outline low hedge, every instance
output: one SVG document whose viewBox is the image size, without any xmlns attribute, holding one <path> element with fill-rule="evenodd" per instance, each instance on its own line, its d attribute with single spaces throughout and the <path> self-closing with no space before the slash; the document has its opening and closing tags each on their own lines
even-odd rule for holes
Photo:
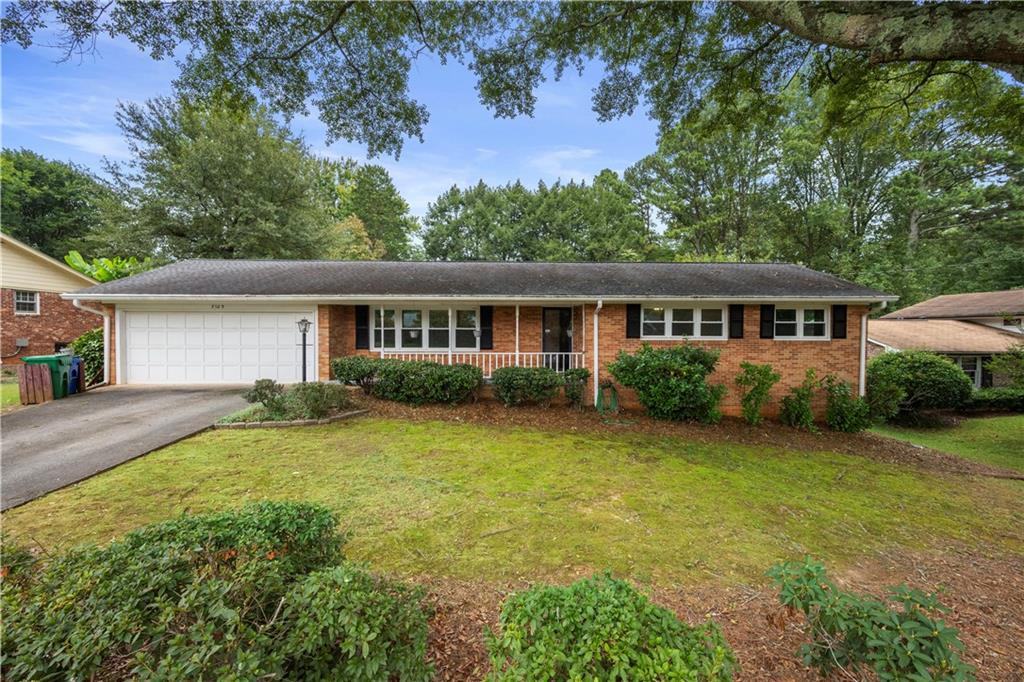
<svg viewBox="0 0 1024 682">
<path fill-rule="evenodd" d="M 564 394 L 570 405 L 578 409 L 582 409 L 586 384 L 591 375 L 590 371 L 585 368 L 576 368 L 567 370 L 563 374 Z"/>
<path fill-rule="evenodd" d="M 522 367 L 505 367 L 494 370 L 492 380 L 495 396 L 507 406 L 514 406 L 532 402 L 546 407 L 556 395 L 563 384 L 563 379 L 554 369 L 543 367 L 534 368 Z"/>
<path fill-rule="evenodd" d="M 579 581 L 567 587 L 539 585 L 510 597 L 503 606 L 500 616 L 501 633 L 487 632 L 486 639 L 492 669 L 487 679 L 491 682 L 529 680 L 634 680 L 639 682 L 662 680 L 731 680 L 735 666 L 734 655 L 715 622 L 710 621 L 694 628 L 681 621 L 671 612 L 652 603 L 628 583 L 605 574 Z"/>
<path fill-rule="evenodd" d="M 234 511 L 181 517 L 135 530 L 103 547 L 89 546 L 47 558 L 45 565 L 24 563 L 24 554 L 4 546 L 4 573 L 17 579 L 3 581 L 4 647 L 1 673 L 9 679 L 265 679 L 430 680 L 433 671 L 426 660 L 427 615 L 421 607 L 423 592 L 385 581 L 342 559 L 343 535 L 339 533 L 337 515 L 322 506 L 304 503 L 262 502 Z M 12 556 L 21 560 L 15 571 L 8 563 Z"/>
<path fill-rule="evenodd" d="M 417 405 L 432 403 L 443 403 L 454 404 L 466 401 L 475 394 L 483 380 L 482 371 L 479 367 L 463 364 L 447 365 L 426 361 L 377 360 L 375 364 L 375 373 L 371 390 L 372 395 L 378 398 Z"/>
<path fill-rule="evenodd" d="M 221 423 L 275 421 L 289 421 L 301 419 L 321 419 L 329 415 L 331 411 L 344 408 L 351 404 L 347 389 L 339 384 L 316 382 L 306 382 L 287 387 L 271 379 L 260 379 L 247 391 L 243 394 L 243 398 L 253 406 L 231 415 L 221 420 Z"/>
<path fill-rule="evenodd" d="M 365 393 L 370 394 L 377 369 L 377 365 L 382 359 L 359 355 L 354 355 L 332 359 L 330 364 L 334 378 L 343 383 L 350 383 L 360 386 Z"/>
<path fill-rule="evenodd" d="M 1001 411 L 1024 412 L 1024 389 L 1019 388 L 997 387 L 980 389 L 973 392 L 971 396 L 961 408 L 967 411 Z"/>
<path fill-rule="evenodd" d="M 632 355 L 620 350 L 616 360 L 608 365 L 609 372 L 621 385 L 633 389 L 648 414 L 657 419 L 678 420 L 694 420 L 706 423 L 717 423 L 721 417 L 719 404 L 727 389 L 719 384 L 709 384 L 708 379 L 718 362 L 719 352 L 693 344 L 686 344 L 663 348 L 654 348 L 646 343 Z"/>
</svg>

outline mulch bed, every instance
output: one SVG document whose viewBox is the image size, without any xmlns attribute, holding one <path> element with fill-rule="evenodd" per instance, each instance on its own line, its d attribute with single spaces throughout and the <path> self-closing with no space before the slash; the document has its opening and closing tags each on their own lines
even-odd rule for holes
<svg viewBox="0 0 1024 682">
<path fill-rule="evenodd" d="M 639 412 L 625 411 L 614 417 L 606 417 L 593 410 L 578 411 L 565 406 L 507 408 L 496 401 L 490 400 L 456 406 L 434 405 L 415 407 L 361 395 L 357 400 L 371 411 L 373 416 L 411 420 L 481 424 L 496 427 L 524 427 L 571 432 L 626 433 L 673 436 L 704 444 L 729 443 L 810 451 L 827 450 L 888 463 L 907 465 L 936 472 L 1024 480 L 1024 473 L 968 460 L 957 456 L 870 433 L 850 434 L 825 430 L 817 434 L 798 430 L 767 421 L 755 427 L 738 418 L 725 418 L 717 425 L 670 422 L 652 419 Z"/>
<path fill-rule="evenodd" d="M 941 556 L 886 556 L 864 562 L 835 577 L 845 589 L 882 596 L 888 586 L 903 583 L 928 591 L 942 591 L 940 599 L 952 611 L 944 618 L 959 630 L 966 649 L 964 658 L 977 668 L 977 679 L 1005 682 L 1024 681 L 1024 557 L 995 558 L 949 551 Z M 685 621 L 696 624 L 711 617 L 720 624 L 741 665 L 737 680 L 818 680 L 814 671 L 804 667 L 796 654 L 802 642 L 801 616 L 792 614 L 778 604 L 776 593 L 769 585 L 753 588 L 655 589 L 652 600 L 676 612 Z M 483 636 L 485 628 L 496 628 L 501 602 L 512 590 L 525 588 L 526 584 L 501 586 L 484 583 L 424 578 L 434 610 L 428 654 L 437 667 L 437 680 L 481 680 L 489 667 Z"/>
</svg>

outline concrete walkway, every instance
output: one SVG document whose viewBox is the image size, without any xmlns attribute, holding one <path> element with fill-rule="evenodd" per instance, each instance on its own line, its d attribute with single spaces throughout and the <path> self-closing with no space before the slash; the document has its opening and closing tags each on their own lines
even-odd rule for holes
<svg viewBox="0 0 1024 682">
<path fill-rule="evenodd" d="M 36 406 L 27 407 L 0 417 L 0 508 L 8 509 L 174 442 L 209 427 L 220 417 L 244 407 L 245 403 L 240 396 L 243 387 L 148 386 L 144 387 L 123 386 L 103 388 Z"/>
</svg>

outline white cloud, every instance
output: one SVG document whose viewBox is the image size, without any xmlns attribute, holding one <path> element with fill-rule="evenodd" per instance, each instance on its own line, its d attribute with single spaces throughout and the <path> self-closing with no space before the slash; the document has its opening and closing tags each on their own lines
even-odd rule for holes
<svg viewBox="0 0 1024 682">
<path fill-rule="evenodd" d="M 130 150 L 121 135 L 98 132 L 78 131 L 52 135 L 44 134 L 39 137 L 75 148 L 85 153 L 117 159 L 124 159 L 130 157 Z"/>
<path fill-rule="evenodd" d="M 493 158 L 498 155 L 499 152 L 497 150 L 488 148 L 479 147 L 474 150 L 477 152 L 477 158 L 480 160 L 487 160 Z"/>
<path fill-rule="evenodd" d="M 568 146 L 541 151 L 533 154 L 526 159 L 526 165 L 538 171 L 545 179 L 554 180 L 584 180 L 594 176 L 599 169 L 594 162 L 601 151 L 596 149 L 573 146 Z"/>
</svg>

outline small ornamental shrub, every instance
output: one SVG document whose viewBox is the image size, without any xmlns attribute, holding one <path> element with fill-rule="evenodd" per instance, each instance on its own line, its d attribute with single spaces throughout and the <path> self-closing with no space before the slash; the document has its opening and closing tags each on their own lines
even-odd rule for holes
<svg viewBox="0 0 1024 682">
<path fill-rule="evenodd" d="M 380 359 L 359 355 L 355 355 L 331 359 L 331 368 L 334 378 L 340 382 L 358 385 L 366 394 L 370 394 Z"/>
<path fill-rule="evenodd" d="M 447 365 L 426 361 L 408 361 L 384 360 L 377 363 L 376 377 L 372 387 L 372 395 L 379 398 L 417 405 L 432 403 L 443 403 L 454 404 L 462 402 L 474 396 L 482 381 L 482 372 L 480 368 L 465 364 Z"/>
<path fill-rule="evenodd" d="M 781 379 L 781 375 L 775 371 L 770 364 L 755 364 L 747 362 L 740 363 L 741 373 L 736 377 L 735 382 L 739 387 L 747 389 L 741 398 L 741 405 L 742 413 L 747 422 L 754 425 L 760 424 L 763 420 L 762 413 L 763 407 L 768 401 L 771 388 Z"/>
<path fill-rule="evenodd" d="M 827 401 L 826 414 L 826 422 L 830 428 L 836 431 L 852 433 L 862 431 L 871 426 L 872 420 L 870 407 L 866 400 L 858 396 L 854 396 L 851 385 L 847 382 L 841 381 L 832 376 L 827 376 L 824 381 Z"/>
<path fill-rule="evenodd" d="M 307 382 L 294 385 L 287 391 L 286 396 L 292 410 L 299 418 L 310 419 L 321 419 L 328 416 L 330 412 L 346 407 L 350 403 L 347 391 L 343 385 L 315 382 Z"/>
<path fill-rule="evenodd" d="M 816 431 L 812 406 L 812 402 L 815 392 L 820 386 L 814 368 L 809 368 L 806 372 L 804 381 L 800 385 L 793 387 L 787 395 L 781 399 L 780 419 L 784 424 L 796 428 L 811 431 Z"/>
<path fill-rule="evenodd" d="M 492 669 L 487 679 L 493 682 L 509 680 L 630 680 L 639 682 L 661 680 L 731 680 L 735 665 L 733 653 L 714 621 L 694 628 L 684 623 L 671 612 L 652 603 L 628 583 L 605 574 L 582 580 L 567 587 L 537 586 L 507 598 L 500 615 L 500 634 L 488 632 L 486 638 Z"/>
<path fill-rule="evenodd" d="M 1009 387 L 1024 390 L 1024 340 L 1013 346 L 1009 351 L 995 356 L 985 364 L 985 368 L 995 375 L 999 375 L 1006 378 L 1011 383 Z"/>
<path fill-rule="evenodd" d="M 958 408 L 970 398 L 972 388 L 970 380 L 958 366 L 946 357 L 924 351 L 885 352 L 870 361 L 866 373 L 869 401 L 878 414 L 881 407 L 896 408 L 887 417 L 910 423 L 918 421 L 930 410 Z M 893 398 L 902 390 L 902 395 L 898 401 Z M 886 396 L 885 401 L 878 396 Z"/>
<path fill-rule="evenodd" d="M 355 679 L 429 679 L 431 669 L 425 661 L 426 615 L 419 611 L 419 594 L 371 577 L 357 567 L 344 564 L 337 517 L 327 508 L 304 503 L 262 502 L 234 511 L 181 517 L 141 528 L 104 547 L 87 546 L 50 559 L 22 583 L 3 583 L 4 642 L 3 675 L 11 679 Z"/>
<path fill-rule="evenodd" d="M 272 379 L 258 379 L 250 389 L 241 396 L 248 402 L 252 404 L 258 403 L 263 405 L 271 415 L 283 415 L 286 408 L 285 387 Z"/>
<path fill-rule="evenodd" d="M 973 668 L 959 658 L 963 648 L 956 629 L 950 627 L 938 616 L 948 611 L 935 597 L 903 586 L 892 588 L 888 598 L 898 606 L 840 590 L 828 577 L 822 564 L 807 560 L 778 564 L 767 573 L 780 591 L 780 600 L 783 605 L 801 611 L 806 617 L 805 634 L 811 639 L 801 647 L 800 652 L 805 664 L 817 668 L 823 677 L 862 679 L 872 670 L 880 680 L 923 680 L 962 681 L 974 679 Z"/>
<path fill-rule="evenodd" d="M 578 409 L 582 408 L 586 386 L 591 374 L 589 370 L 585 368 L 576 368 L 567 370 L 563 373 L 564 393 L 566 398 L 570 405 Z"/>
<path fill-rule="evenodd" d="M 710 385 L 706 379 L 713 371 L 719 356 L 718 351 L 710 351 L 695 345 L 684 345 L 655 349 L 645 344 L 633 355 L 621 350 L 616 360 L 608 365 L 609 372 L 622 385 L 634 390 L 640 402 L 651 416 L 660 419 L 701 421 L 707 424 L 720 421 L 721 413 L 718 406 L 726 389 L 721 385 Z"/>
<path fill-rule="evenodd" d="M 507 406 L 514 406 L 526 403 L 533 403 L 547 407 L 563 385 L 563 379 L 554 369 L 543 367 L 534 368 L 520 367 L 505 367 L 494 370 L 492 377 L 495 396 Z"/>
<path fill-rule="evenodd" d="M 1016 412 L 1024 412 L 1024 388 L 1012 388 L 1001 387 L 997 388 L 985 388 L 974 391 L 969 400 L 961 407 L 965 410 L 992 411 L 1002 410 Z"/>
<path fill-rule="evenodd" d="M 81 356 L 86 373 L 84 379 L 86 387 L 102 382 L 104 373 L 104 354 L 103 331 L 101 327 L 86 332 L 70 343 L 74 355 Z"/>
</svg>

